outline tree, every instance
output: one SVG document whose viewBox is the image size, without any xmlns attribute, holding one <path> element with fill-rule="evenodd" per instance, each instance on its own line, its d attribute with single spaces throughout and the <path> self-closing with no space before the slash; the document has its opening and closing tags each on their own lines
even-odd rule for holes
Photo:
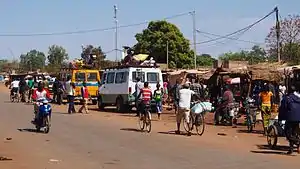
<svg viewBox="0 0 300 169">
<path fill-rule="evenodd" d="M 222 54 L 219 58 L 219 59 L 224 60 L 241 61 L 248 61 L 250 65 L 251 64 L 256 64 L 260 62 L 264 62 L 266 59 L 266 53 L 264 49 L 259 46 L 255 45 L 255 47 L 254 45 L 250 51 L 243 50 L 239 52 L 230 52 Z"/>
<path fill-rule="evenodd" d="M 95 47 L 92 45 L 87 45 L 85 48 L 84 46 L 81 54 L 82 59 L 83 58 L 85 58 L 85 56 L 95 55 L 96 56 L 95 65 L 97 69 L 101 68 L 105 66 L 104 61 L 106 57 L 105 53 L 102 50 L 101 46 Z"/>
<path fill-rule="evenodd" d="M 136 33 L 135 37 L 137 41 L 133 48 L 135 53 L 141 53 L 148 54 L 152 57 L 159 63 L 167 63 L 167 45 L 168 43 L 169 59 L 169 67 L 185 68 L 190 67 L 193 62 L 193 51 L 190 50 L 190 44 L 189 40 L 185 38 L 178 28 L 173 24 L 163 20 L 164 21 L 152 21 L 149 23 L 147 28 L 142 31 L 142 33 Z"/>
<path fill-rule="evenodd" d="M 298 49 L 294 48 L 299 45 L 294 45 L 300 43 L 300 16 L 298 15 L 289 15 L 289 16 L 280 21 L 280 38 L 279 40 L 281 48 L 281 60 L 288 62 L 292 62 L 295 60 L 293 59 L 299 60 L 299 58 L 294 58 L 300 56 L 294 56 L 290 54 L 298 53 L 297 52 Z M 273 60 L 277 59 L 277 35 L 276 33 L 277 27 L 276 25 L 271 28 L 269 33 L 267 37 L 266 36 L 266 41 L 268 49 L 268 53 L 271 59 Z M 296 51 L 292 51 L 292 50 L 296 50 Z"/>
<path fill-rule="evenodd" d="M 47 56 L 49 64 L 48 66 L 52 68 L 60 68 L 63 62 L 67 60 L 69 59 L 67 58 L 69 58 L 67 53 L 65 49 L 61 46 L 56 45 L 52 45 L 51 47 L 50 45 L 48 52 L 48 56 Z"/>
<path fill-rule="evenodd" d="M 24 71 L 34 71 L 38 69 L 42 69 L 46 66 L 45 65 L 46 58 L 44 53 L 36 50 L 34 49 L 25 54 L 21 54 L 20 59 L 20 68 Z"/>
<path fill-rule="evenodd" d="M 203 55 L 198 55 L 197 58 L 197 66 L 212 66 L 215 59 L 210 56 L 212 55 L 206 54 L 201 54 Z"/>
<path fill-rule="evenodd" d="M 256 64 L 262 62 L 264 62 L 266 59 L 266 53 L 264 49 L 257 45 L 253 46 L 251 51 L 248 52 L 247 60 L 248 60 L 250 64 Z"/>
</svg>

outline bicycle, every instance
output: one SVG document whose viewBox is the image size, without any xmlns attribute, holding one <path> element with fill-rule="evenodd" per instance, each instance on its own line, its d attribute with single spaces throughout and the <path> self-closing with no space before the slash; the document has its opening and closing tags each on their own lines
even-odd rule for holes
<svg viewBox="0 0 300 169">
<path fill-rule="evenodd" d="M 193 113 L 191 112 L 189 117 L 190 119 L 190 124 L 189 122 L 190 127 L 189 128 L 188 125 L 185 118 L 183 120 L 183 125 L 186 132 L 189 132 L 189 129 L 190 128 L 192 132 L 195 126 L 196 132 L 197 134 L 201 136 L 202 136 L 205 130 L 205 121 L 203 113 Z M 192 107 L 196 104 L 198 103 L 193 103 L 191 107 Z"/>
<path fill-rule="evenodd" d="M 138 121 L 139 119 L 139 126 L 141 131 L 144 131 L 145 127 L 146 129 L 146 130 L 149 134 L 151 131 L 151 118 L 150 105 L 146 105 L 144 110 L 142 110 L 146 112 L 144 112 L 139 114 Z"/>
</svg>

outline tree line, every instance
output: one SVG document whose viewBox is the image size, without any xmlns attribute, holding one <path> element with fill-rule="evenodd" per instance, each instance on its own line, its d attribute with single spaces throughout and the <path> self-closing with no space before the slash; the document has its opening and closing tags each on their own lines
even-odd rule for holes
<svg viewBox="0 0 300 169">
<path fill-rule="evenodd" d="M 193 68 L 194 64 L 194 52 L 190 47 L 190 42 L 183 34 L 176 25 L 173 24 L 164 20 L 160 20 L 158 21 L 151 21 L 143 31 L 135 35 L 137 43 L 132 47 L 135 53 L 139 53 L 148 54 L 152 57 L 159 63 L 167 63 L 167 49 L 168 47 L 169 68 Z M 51 45 L 46 54 L 35 49 L 31 50 L 26 53 L 20 55 L 19 62 L 18 64 L 17 61 L 10 62 L 6 60 L 0 60 L 0 69 L 4 71 L 9 68 L 13 68 L 16 69 L 16 64 L 20 71 L 33 71 L 38 69 L 56 71 L 63 65 L 67 64 L 66 62 L 69 58 L 67 51 L 62 46 L 56 45 Z M 265 49 L 261 46 L 255 45 L 249 50 L 244 50 L 236 52 L 230 52 L 224 53 L 219 56 L 212 56 L 209 54 L 202 54 L 196 56 L 197 66 L 212 66 L 214 59 L 243 61 L 247 61 L 251 64 L 255 64 L 260 62 L 273 61 L 277 61 L 277 50 L 276 31 L 278 27 L 274 25 L 265 39 Z M 292 65 L 300 64 L 300 15 L 291 15 L 280 20 L 280 48 L 281 60 Z M 81 55 L 90 54 L 96 55 L 97 68 L 103 68 L 106 66 L 116 64 L 107 60 L 105 54 L 100 46 L 87 45 L 82 51 Z"/>
</svg>

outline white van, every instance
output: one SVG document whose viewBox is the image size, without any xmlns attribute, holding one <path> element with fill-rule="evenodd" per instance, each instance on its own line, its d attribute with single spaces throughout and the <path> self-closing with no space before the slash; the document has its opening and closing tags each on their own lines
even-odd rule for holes
<svg viewBox="0 0 300 169">
<path fill-rule="evenodd" d="M 135 106 L 135 99 L 134 95 L 135 91 L 136 79 L 139 76 L 142 82 L 148 82 L 150 87 L 153 93 L 156 88 L 157 83 L 160 83 L 160 86 L 163 87 L 163 83 L 162 74 L 160 69 L 156 67 L 142 66 L 119 66 L 104 70 L 103 75 L 101 78 L 101 85 L 99 89 L 98 108 L 103 110 L 105 106 L 116 105 L 118 112 L 124 112 L 128 111 Z"/>
</svg>

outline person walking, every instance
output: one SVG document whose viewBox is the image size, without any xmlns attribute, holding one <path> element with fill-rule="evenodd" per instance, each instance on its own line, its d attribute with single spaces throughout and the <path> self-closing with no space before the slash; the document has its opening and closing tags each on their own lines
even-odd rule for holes
<svg viewBox="0 0 300 169">
<path fill-rule="evenodd" d="M 180 127 L 182 119 L 182 118 L 186 118 L 185 119 L 188 125 L 189 130 L 187 134 L 189 136 L 191 136 L 190 119 L 190 113 L 191 99 L 194 94 L 197 98 L 198 97 L 200 96 L 195 95 L 195 92 L 189 89 L 189 84 L 184 84 L 182 89 L 179 90 L 179 98 L 178 111 L 176 115 L 177 126 L 177 130 L 175 132 L 176 134 L 180 134 Z"/>
<path fill-rule="evenodd" d="M 267 129 L 269 122 L 270 117 L 271 119 L 271 109 L 274 102 L 273 93 L 270 91 L 269 86 L 268 84 L 265 84 L 263 88 L 262 92 L 259 93 L 259 107 L 262 113 L 263 121 L 264 133 L 266 136 Z"/>
<path fill-rule="evenodd" d="M 82 101 L 82 105 L 80 109 L 79 108 L 79 113 L 83 113 L 83 109 L 86 113 L 87 114 L 89 113 L 88 108 L 89 93 L 88 89 L 86 85 L 86 82 L 83 82 L 83 87 L 81 87 L 81 93 Z"/>
<path fill-rule="evenodd" d="M 28 102 L 29 104 L 32 100 L 32 96 L 34 89 L 34 81 L 32 77 L 30 77 L 27 83 L 29 89 L 28 96 Z"/>
<path fill-rule="evenodd" d="M 70 75 L 67 79 L 66 86 L 66 90 L 68 101 L 69 106 L 68 107 L 68 112 L 69 114 L 76 113 L 75 108 L 74 102 L 75 88 L 75 84 L 71 82 L 71 78 Z"/>
<path fill-rule="evenodd" d="M 289 142 L 289 150 L 288 150 L 287 154 L 291 155 L 292 154 L 294 150 L 294 146 L 296 145 L 298 154 L 300 153 L 300 151 L 299 147 L 300 141 L 298 137 L 299 133 L 300 113 L 299 111 L 300 107 L 300 87 L 298 83 L 295 87 L 296 89 L 297 90 L 293 92 L 288 95 L 284 96 L 282 102 L 281 106 L 279 107 L 279 111 L 278 120 L 280 121 L 285 120 L 285 129 L 284 127 L 286 137 Z"/>
<path fill-rule="evenodd" d="M 162 107 L 162 102 L 163 94 L 164 94 L 163 90 L 160 86 L 159 81 L 156 86 L 156 90 L 154 92 L 154 97 L 156 104 L 156 105 L 158 116 L 159 121 L 161 119 Z"/>
</svg>

